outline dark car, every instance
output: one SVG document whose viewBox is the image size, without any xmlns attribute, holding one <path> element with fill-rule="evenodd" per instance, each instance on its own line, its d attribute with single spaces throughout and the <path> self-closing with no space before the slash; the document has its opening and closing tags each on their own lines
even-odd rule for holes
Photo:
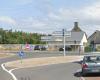
<svg viewBox="0 0 100 80">
<path fill-rule="evenodd" d="M 41 49 L 42 51 L 46 50 L 46 47 L 42 46 L 41 45 Z"/>
<path fill-rule="evenodd" d="M 59 51 L 63 51 L 63 48 L 59 48 Z"/>
<path fill-rule="evenodd" d="M 71 51 L 71 48 L 69 47 L 65 47 L 66 52 L 67 51 Z M 63 48 L 59 48 L 59 51 L 63 51 L 64 49 Z"/>
<path fill-rule="evenodd" d="M 41 50 L 39 45 L 36 45 L 34 48 L 34 50 Z"/>
</svg>

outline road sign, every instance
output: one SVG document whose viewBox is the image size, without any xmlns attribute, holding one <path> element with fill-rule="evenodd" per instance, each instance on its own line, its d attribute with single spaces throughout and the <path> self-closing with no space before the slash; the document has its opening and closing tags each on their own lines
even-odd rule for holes
<svg viewBox="0 0 100 80">
<path fill-rule="evenodd" d="M 18 52 L 19 57 L 20 55 L 21 61 L 21 65 L 22 63 L 22 59 L 25 54 L 23 51 L 19 51 L 21 52 Z"/>
<path fill-rule="evenodd" d="M 29 49 L 30 47 L 30 45 L 28 44 L 26 44 L 26 49 Z"/>
<path fill-rule="evenodd" d="M 17 54 L 21 57 L 22 57 L 26 54 L 22 51 L 21 51 Z"/>
</svg>

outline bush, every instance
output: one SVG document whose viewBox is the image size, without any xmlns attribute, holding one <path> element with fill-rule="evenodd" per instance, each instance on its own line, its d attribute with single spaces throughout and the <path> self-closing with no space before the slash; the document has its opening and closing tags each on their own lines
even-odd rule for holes
<svg viewBox="0 0 100 80">
<path fill-rule="evenodd" d="M 92 50 L 90 46 L 86 46 L 88 47 L 85 47 L 85 52 L 91 52 Z"/>
</svg>

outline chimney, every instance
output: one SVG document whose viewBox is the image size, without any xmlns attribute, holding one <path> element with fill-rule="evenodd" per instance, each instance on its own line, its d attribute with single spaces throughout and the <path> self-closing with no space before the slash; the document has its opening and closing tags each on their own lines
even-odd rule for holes
<svg viewBox="0 0 100 80">
<path fill-rule="evenodd" d="M 78 27 L 78 22 L 74 22 L 74 27 Z"/>
<path fill-rule="evenodd" d="M 74 27 L 71 31 L 77 32 L 82 31 L 79 27 L 78 24 L 78 22 L 74 22 Z"/>
</svg>

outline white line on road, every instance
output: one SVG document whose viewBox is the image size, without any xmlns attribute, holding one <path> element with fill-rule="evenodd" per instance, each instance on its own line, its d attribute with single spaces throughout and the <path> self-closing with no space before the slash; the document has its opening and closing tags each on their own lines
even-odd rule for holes
<svg viewBox="0 0 100 80">
<path fill-rule="evenodd" d="M 14 69 L 8 70 L 3 66 L 6 64 L 2 63 L 4 64 L 1 64 L 2 69 L 8 73 L 13 77 L 13 80 L 18 80 L 14 74 L 13 75 L 12 70 L 16 70 Z"/>
</svg>

